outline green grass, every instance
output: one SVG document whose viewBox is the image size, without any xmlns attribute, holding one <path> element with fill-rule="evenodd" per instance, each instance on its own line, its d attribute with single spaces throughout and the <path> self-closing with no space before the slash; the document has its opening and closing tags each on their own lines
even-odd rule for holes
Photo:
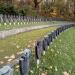
<svg viewBox="0 0 75 75">
<path fill-rule="evenodd" d="M 51 27 L 43 29 L 42 29 L 30 31 L 31 32 L 27 32 L 15 35 L 8 37 L 2 40 L 0 40 L 0 62 L 3 61 L 4 63 L 9 62 L 7 60 L 11 58 L 5 58 L 7 57 L 11 57 L 11 55 L 15 55 L 16 57 L 20 54 L 17 52 L 21 52 L 25 49 L 23 48 L 29 48 L 34 49 L 34 45 L 37 40 L 41 38 L 43 38 L 43 36 L 47 34 L 49 32 L 57 28 L 55 27 Z M 0 65 L 2 65 L 1 63 Z"/>
<path fill-rule="evenodd" d="M 26 27 L 33 26 L 44 25 L 48 25 L 53 23 L 54 24 L 59 24 L 63 22 L 61 21 L 55 21 L 49 22 L 50 21 L 46 22 L 41 22 L 35 23 L 31 22 L 27 23 L 26 21 L 24 25 L 24 22 L 12 22 L 11 24 L 11 26 L 8 22 L 6 26 L 6 23 L 0 23 L 0 31 L 5 30 L 13 29 L 17 28 Z M 13 24 L 15 23 L 15 25 Z M 19 25 L 17 24 L 19 23 Z"/>
<path fill-rule="evenodd" d="M 71 28 L 69 29 L 64 32 L 59 36 L 58 37 L 58 38 L 54 40 L 54 41 L 50 46 L 50 48 L 49 48 L 44 56 L 42 56 L 40 66 L 38 69 L 34 66 L 37 66 L 33 64 L 33 66 L 29 75 L 43 75 L 44 72 L 44 75 L 75 75 L 75 28 Z"/>
</svg>

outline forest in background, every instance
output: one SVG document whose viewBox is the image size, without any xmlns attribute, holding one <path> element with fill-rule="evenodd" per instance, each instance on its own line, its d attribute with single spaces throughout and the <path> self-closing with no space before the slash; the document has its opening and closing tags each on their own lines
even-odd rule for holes
<svg viewBox="0 0 75 75">
<path fill-rule="evenodd" d="M 32 16 L 40 16 L 51 17 L 55 17 L 68 18 L 66 19 L 71 18 L 69 19 L 74 18 L 75 18 L 75 1 L 73 0 L 60 0 L 62 1 L 58 0 L 0 0 L 0 14 L 4 14 L 17 15 Z"/>
</svg>

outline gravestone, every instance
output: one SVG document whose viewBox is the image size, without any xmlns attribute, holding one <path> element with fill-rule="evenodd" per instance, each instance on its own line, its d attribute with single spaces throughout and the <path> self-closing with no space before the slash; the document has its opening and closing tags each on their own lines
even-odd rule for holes
<svg viewBox="0 0 75 75">
<path fill-rule="evenodd" d="M 42 42 L 43 44 L 42 39 L 41 41 L 37 41 L 35 48 L 35 54 L 37 66 L 37 68 L 39 68 L 40 60 L 40 59 L 43 54 L 43 47 Z"/>
<path fill-rule="evenodd" d="M 55 31 L 51 32 L 52 40 L 56 39 L 55 38 L 55 32 L 53 32 Z"/>
<path fill-rule="evenodd" d="M 65 30 L 65 26 L 63 26 L 63 32 Z"/>
<path fill-rule="evenodd" d="M 68 29 L 68 25 L 66 25 L 66 29 Z"/>
<path fill-rule="evenodd" d="M 67 27 L 65 24 L 65 29 L 66 31 Z"/>
<path fill-rule="evenodd" d="M 13 69 L 9 66 L 4 66 L 4 67 L 0 69 L 0 75 L 13 75 Z"/>
<path fill-rule="evenodd" d="M 0 14 L 0 22 L 3 22 L 3 16 L 4 15 Z"/>
<path fill-rule="evenodd" d="M 11 22 L 13 22 L 13 16 L 12 14 L 10 20 L 11 18 Z"/>
<path fill-rule="evenodd" d="M 47 42 L 48 47 L 50 43 L 50 41 L 47 34 L 44 38 Z"/>
<path fill-rule="evenodd" d="M 47 41 L 44 37 L 43 42 L 43 50 L 45 50 L 46 51 L 48 47 Z"/>
<path fill-rule="evenodd" d="M 8 22 L 8 20 L 7 15 L 3 15 L 3 20 L 4 22 Z"/>
<path fill-rule="evenodd" d="M 58 30 L 56 29 L 55 33 L 56 31 L 56 38 L 58 35 Z"/>
<path fill-rule="evenodd" d="M 60 35 L 61 31 L 60 26 L 58 29 L 58 32 Z"/>
<path fill-rule="evenodd" d="M 29 69 L 29 65 L 30 61 L 31 51 L 29 49 L 25 49 L 25 50 L 21 57 L 19 61 L 20 69 L 20 74 L 23 75 L 28 75 Z"/>
<path fill-rule="evenodd" d="M 48 34 L 49 41 L 51 44 L 52 40 L 52 36 L 51 33 Z"/>
<path fill-rule="evenodd" d="M 61 32 L 63 32 L 63 26 L 61 26 Z"/>
<path fill-rule="evenodd" d="M 58 28 L 59 32 L 59 35 L 61 33 L 60 28 L 59 26 L 59 30 Z"/>
<path fill-rule="evenodd" d="M 66 27 L 62 26 L 63 31 L 63 33 L 65 29 L 64 28 Z"/>
<path fill-rule="evenodd" d="M 10 17 L 12 16 L 8 15 L 7 14 L 6 19 L 9 23 L 10 21 L 11 23 L 11 21 Z"/>
<path fill-rule="evenodd" d="M 42 41 L 37 41 L 35 48 L 35 53 L 36 59 L 40 59 L 43 51 L 42 45 Z"/>
<path fill-rule="evenodd" d="M 58 29 L 54 30 L 55 36 L 56 39 L 58 35 L 57 33 L 57 30 Z"/>
<path fill-rule="evenodd" d="M 75 27 L 75 24 L 72 24 L 72 27 Z"/>
<path fill-rule="evenodd" d="M 68 25 L 68 28 L 72 27 L 72 23 L 71 25 Z"/>
<path fill-rule="evenodd" d="M 62 33 L 64 30 L 63 25 L 62 27 Z"/>
<path fill-rule="evenodd" d="M 61 34 L 61 27 L 59 27 L 59 31 Z"/>
</svg>

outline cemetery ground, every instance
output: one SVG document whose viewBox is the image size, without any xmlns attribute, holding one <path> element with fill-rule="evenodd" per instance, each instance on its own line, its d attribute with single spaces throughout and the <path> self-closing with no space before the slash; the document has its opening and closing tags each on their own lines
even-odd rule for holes
<svg viewBox="0 0 75 75">
<path fill-rule="evenodd" d="M 41 38 L 43 38 L 43 36 L 47 34 L 47 33 L 52 31 L 53 30 L 57 28 L 58 27 L 48 27 L 50 28 L 46 28 L 37 30 L 33 30 L 28 32 L 22 33 L 8 37 L 4 39 L 1 39 L 0 42 L 0 65 L 5 64 L 7 62 L 9 62 L 18 57 L 22 52 L 25 48 L 29 48 L 33 49 L 36 41 Z"/>
<path fill-rule="evenodd" d="M 63 21 L 47 21 L 47 22 L 42 21 L 40 22 L 9 22 L 5 23 L 7 22 L 3 23 L 5 22 L 1 23 L 0 24 L 0 31 L 13 29 L 26 27 L 35 26 L 46 25 L 55 24 L 59 24 L 63 23 Z M 65 22 L 67 21 L 64 21 L 64 23 Z"/>
<path fill-rule="evenodd" d="M 40 63 L 39 68 L 36 68 L 36 64 L 35 66 L 34 63 L 30 66 L 32 66 L 30 72 L 30 74 L 28 75 L 75 75 L 75 28 L 72 28 L 68 29 L 59 35 L 57 39 L 56 38 L 52 44 L 51 43 L 49 49 L 47 50 L 45 56 L 44 54 L 40 60 Z"/>
<path fill-rule="evenodd" d="M 46 28 L 37 30 L 28 31 L 30 32 L 21 33 L 8 37 L 4 38 L 6 39 L 1 39 L 0 42 L 0 65 L 3 65 L 8 63 L 12 61 L 16 58 L 19 57 L 19 56 L 23 51 L 25 48 L 29 48 L 32 49 L 32 55 L 31 59 L 30 70 L 29 75 L 75 75 L 74 66 L 75 60 L 74 56 L 75 58 L 75 46 L 74 48 L 75 42 L 74 43 L 75 37 L 75 35 L 74 37 L 75 33 L 74 34 L 75 30 L 74 28 L 72 28 L 68 29 L 59 36 L 58 37 L 58 38 L 54 40 L 54 41 L 50 46 L 46 53 L 46 55 L 42 56 L 40 63 L 39 68 L 36 67 L 36 61 L 34 55 L 34 48 L 36 41 L 42 38 L 48 33 L 56 29 L 58 27 L 48 27 L 50 28 Z M 19 75 L 19 74 L 18 70 L 19 72 L 18 66 L 16 66 L 15 73 L 14 75 Z"/>
</svg>

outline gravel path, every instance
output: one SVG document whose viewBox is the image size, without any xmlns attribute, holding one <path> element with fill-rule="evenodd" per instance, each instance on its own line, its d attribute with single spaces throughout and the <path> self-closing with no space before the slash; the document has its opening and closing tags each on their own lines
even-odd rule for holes
<svg viewBox="0 0 75 75">
<path fill-rule="evenodd" d="M 65 23 L 61 24 L 58 24 L 60 25 L 56 24 L 46 25 L 37 26 L 33 26 L 21 28 L 14 29 L 8 30 L 0 31 L 0 39 L 3 39 L 9 36 L 14 35 L 20 33 L 29 31 L 37 29 L 46 28 L 52 26 L 50 27 L 56 26 L 67 25 L 69 23 Z"/>
</svg>

